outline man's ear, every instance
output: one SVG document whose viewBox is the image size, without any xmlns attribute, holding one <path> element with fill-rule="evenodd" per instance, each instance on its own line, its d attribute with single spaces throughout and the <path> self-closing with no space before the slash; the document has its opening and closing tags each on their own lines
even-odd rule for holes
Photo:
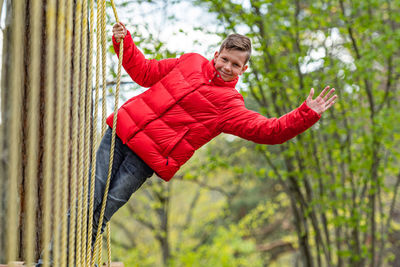
<svg viewBox="0 0 400 267">
<path fill-rule="evenodd" d="M 240 74 L 241 75 L 242 74 L 247 70 L 248 66 L 249 65 L 245 65 L 245 67 L 244 65 Z"/>
<path fill-rule="evenodd" d="M 217 50 L 214 54 L 214 60 L 216 60 L 219 54 Z"/>
</svg>

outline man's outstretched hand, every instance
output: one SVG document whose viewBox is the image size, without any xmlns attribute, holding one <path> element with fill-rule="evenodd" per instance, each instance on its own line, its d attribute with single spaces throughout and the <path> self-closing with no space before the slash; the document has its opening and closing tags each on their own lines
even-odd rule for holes
<svg viewBox="0 0 400 267">
<path fill-rule="evenodd" d="M 335 91 L 334 87 L 333 89 L 329 90 L 330 86 L 326 86 L 324 90 L 322 91 L 318 97 L 313 100 L 314 92 L 314 88 L 311 88 L 310 93 L 306 100 L 306 103 L 309 107 L 320 115 L 332 106 L 337 98 L 337 95 L 333 95 L 331 98 L 331 96 Z"/>
</svg>

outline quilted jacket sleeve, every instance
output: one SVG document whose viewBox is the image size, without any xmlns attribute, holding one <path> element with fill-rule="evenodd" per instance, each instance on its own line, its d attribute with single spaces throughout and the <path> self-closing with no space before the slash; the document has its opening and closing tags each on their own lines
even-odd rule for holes
<svg viewBox="0 0 400 267">
<path fill-rule="evenodd" d="M 131 36 L 130 32 L 128 31 L 126 37 L 125 35 L 124 44 L 123 67 L 134 81 L 141 86 L 146 87 L 150 87 L 154 84 L 160 80 L 171 71 L 173 67 L 177 64 L 178 60 L 177 58 L 166 59 L 160 60 L 151 59 L 151 60 L 145 58 L 141 51 L 135 45 Z M 113 35 L 113 44 L 115 52 L 119 57 L 119 48 L 120 44 L 116 42 L 116 41 Z"/>
<path fill-rule="evenodd" d="M 228 103 L 221 112 L 219 122 L 221 132 L 232 134 L 257 143 L 264 144 L 281 144 L 303 132 L 314 124 L 320 119 L 320 115 L 308 107 L 305 102 L 298 108 L 286 114 L 279 118 L 267 118 L 256 112 L 246 109 L 242 98 L 238 97 Z"/>
</svg>

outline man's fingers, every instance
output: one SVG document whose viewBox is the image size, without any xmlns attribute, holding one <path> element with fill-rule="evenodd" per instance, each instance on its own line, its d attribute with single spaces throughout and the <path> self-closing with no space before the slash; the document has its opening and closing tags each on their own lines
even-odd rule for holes
<svg viewBox="0 0 400 267">
<path fill-rule="evenodd" d="M 122 22 L 118 22 L 117 24 L 120 29 L 124 29 L 125 27 L 123 23 Z"/>
<path fill-rule="evenodd" d="M 121 23 L 115 23 L 113 27 L 113 28 L 118 29 L 123 29 L 124 28 L 122 24 L 121 26 Z"/>
<path fill-rule="evenodd" d="M 337 95 L 336 95 L 331 98 L 325 103 L 324 109 L 323 113 L 324 112 L 330 108 L 334 105 L 336 101 L 335 100 L 337 99 Z"/>
<path fill-rule="evenodd" d="M 329 90 L 330 86 L 326 86 L 320 94 L 319 97 L 324 98 L 323 96 L 325 95 L 328 90 Z"/>
<path fill-rule="evenodd" d="M 124 25 L 123 24 L 119 22 L 119 23 L 114 24 L 113 29 L 116 31 L 120 32 L 124 32 L 126 30 Z"/>
<path fill-rule="evenodd" d="M 329 103 L 330 104 L 325 107 L 325 111 L 329 109 L 329 108 L 333 106 L 334 103 L 335 105 L 335 101 L 333 101 Z"/>
<path fill-rule="evenodd" d="M 121 22 L 119 23 L 121 26 L 121 32 L 125 35 L 127 32 L 125 25 Z"/>
<path fill-rule="evenodd" d="M 307 102 L 308 101 L 312 100 L 314 93 L 314 88 L 311 88 L 309 95 L 307 98 Z"/>
<path fill-rule="evenodd" d="M 329 99 L 325 102 L 325 106 L 328 106 L 329 105 L 337 99 L 337 95 L 335 95 Z"/>
<path fill-rule="evenodd" d="M 335 90 L 333 87 L 323 99 L 325 100 L 323 101 L 327 101 L 330 97 L 335 91 Z"/>
</svg>

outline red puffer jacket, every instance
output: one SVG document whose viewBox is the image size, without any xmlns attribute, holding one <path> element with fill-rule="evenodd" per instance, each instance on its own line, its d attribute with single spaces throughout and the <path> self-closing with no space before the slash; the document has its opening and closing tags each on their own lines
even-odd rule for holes
<svg viewBox="0 0 400 267">
<path fill-rule="evenodd" d="M 135 82 L 144 87 L 150 87 L 146 92 L 132 98 L 122 105 L 118 112 L 116 133 L 122 141 L 149 165 L 162 179 L 169 181 L 184 163 L 192 156 L 195 151 L 222 132 L 232 134 L 262 144 L 280 144 L 294 137 L 304 131 L 318 121 L 320 116 L 304 103 L 298 108 L 279 118 L 267 118 L 255 112 L 245 108 L 243 97 L 235 88 L 237 80 L 226 82 L 221 79 L 214 66 L 213 60 L 209 61 L 197 53 L 185 54 L 176 59 L 152 60 L 147 60 L 137 48 L 128 32 L 124 42 L 124 50 L 123 67 Z M 107 119 L 107 124 L 112 127 L 113 113 Z M 113 37 L 115 51 L 119 55 L 119 46 Z"/>
</svg>

